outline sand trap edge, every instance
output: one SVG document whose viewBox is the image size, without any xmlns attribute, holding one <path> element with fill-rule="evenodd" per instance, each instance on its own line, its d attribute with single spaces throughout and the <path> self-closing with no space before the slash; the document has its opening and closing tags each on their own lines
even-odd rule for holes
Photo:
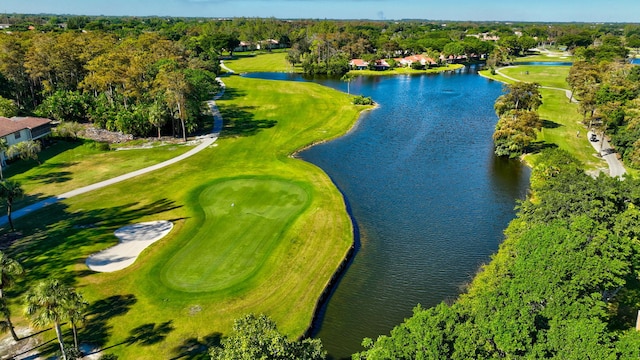
<svg viewBox="0 0 640 360">
<path fill-rule="evenodd" d="M 128 225 L 118 229 L 113 233 L 121 241 L 116 245 L 89 256 L 86 260 L 86 264 L 91 270 L 99 272 L 111 272 L 123 269 L 133 264 L 141 252 L 149 246 L 167 235 L 173 228 L 173 223 L 170 221 L 153 221 Z"/>
</svg>

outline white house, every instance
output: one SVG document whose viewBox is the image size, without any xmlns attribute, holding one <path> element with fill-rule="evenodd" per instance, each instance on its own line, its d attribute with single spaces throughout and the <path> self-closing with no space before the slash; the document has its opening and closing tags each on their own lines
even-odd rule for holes
<svg viewBox="0 0 640 360">
<path fill-rule="evenodd" d="M 0 139 L 4 139 L 8 147 L 9 146 L 25 141 L 38 139 L 50 134 L 52 126 L 51 127 L 52 120 L 43 118 L 29 117 L 11 117 L 13 118 L 0 117 Z M 3 152 L 0 156 L 0 160 L 3 164 L 5 160 L 5 155 Z"/>
</svg>

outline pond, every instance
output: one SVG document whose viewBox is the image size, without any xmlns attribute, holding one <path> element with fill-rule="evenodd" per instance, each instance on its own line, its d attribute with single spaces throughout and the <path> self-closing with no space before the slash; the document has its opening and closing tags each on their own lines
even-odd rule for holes
<svg viewBox="0 0 640 360">
<path fill-rule="evenodd" d="M 363 115 L 357 127 L 344 137 L 311 148 L 301 153 L 300 157 L 323 168 L 343 193 L 350 206 L 351 214 L 359 231 L 355 256 L 320 313 L 313 336 L 319 337 L 333 358 L 347 357 L 360 350 L 361 339 L 385 334 L 411 314 L 418 302 L 426 308 L 444 301 L 453 301 L 483 263 L 488 262 L 503 238 L 502 232 L 514 216 L 516 200 L 526 197 L 530 170 L 516 161 L 496 158 L 493 153 L 491 136 L 497 119 L 493 109 L 494 100 L 501 94 L 502 84 L 478 76 L 472 67 L 461 71 L 436 75 L 360 77 L 350 83 L 350 92 L 372 97 L 380 107 Z M 266 77 L 305 81 L 301 78 L 282 74 L 253 74 L 254 77 Z M 346 83 L 335 80 L 320 80 L 323 84 L 347 91 Z"/>
</svg>

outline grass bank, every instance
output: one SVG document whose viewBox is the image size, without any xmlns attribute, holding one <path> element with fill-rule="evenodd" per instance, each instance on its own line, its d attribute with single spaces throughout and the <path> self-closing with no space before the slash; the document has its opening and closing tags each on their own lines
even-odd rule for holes
<svg viewBox="0 0 640 360">
<path fill-rule="evenodd" d="M 301 335 L 310 324 L 317 300 L 352 244 L 352 226 L 342 197 L 323 170 L 290 156 L 295 151 L 312 143 L 340 136 L 351 128 L 364 108 L 353 106 L 348 95 L 311 83 L 286 83 L 234 77 L 225 78 L 227 92 L 218 102 L 225 124 L 222 136 L 214 146 L 170 167 L 52 205 L 30 216 L 16 220 L 16 225 L 25 236 L 10 247 L 10 253 L 22 262 L 28 273 L 20 291 L 24 291 L 33 281 L 55 275 L 75 284 L 92 304 L 88 320 L 79 337 L 126 359 L 172 358 L 187 355 L 190 349 L 212 345 L 231 329 L 232 320 L 250 312 L 266 313 L 275 319 L 283 332 L 293 336 Z M 131 267 L 112 273 L 95 273 L 87 270 L 84 261 L 88 255 L 115 244 L 114 230 L 128 224 L 152 220 L 172 220 L 176 226 L 168 236 L 144 251 Z M 46 340 L 55 337 L 51 330 L 43 334 Z M 54 343 L 43 351 L 56 351 Z"/>
<path fill-rule="evenodd" d="M 480 75 L 506 83 L 512 83 L 516 80 L 530 82 L 536 82 L 545 87 L 558 88 L 554 89 L 541 88 L 540 91 L 543 97 L 543 103 L 538 110 L 540 117 L 543 121 L 543 128 L 538 135 L 538 147 L 559 147 L 567 151 L 583 163 L 586 171 L 594 171 L 608 169 L 607 163 L 598 156 L 586 137 L 587 128 L 582 124 L 582 117 L 578 111 L 578 104 L 570 103 L 565 91 L 569 89 L 566 79 L 569 70 L 569 66 L 512 66 L 498 70 L 507 77 L 497 74 L 491 74 L 489 70 L 482 71 Z M 537 154 L 527 154 L 523 159 L 530 164 L 535 166 Z"/>
</svg>

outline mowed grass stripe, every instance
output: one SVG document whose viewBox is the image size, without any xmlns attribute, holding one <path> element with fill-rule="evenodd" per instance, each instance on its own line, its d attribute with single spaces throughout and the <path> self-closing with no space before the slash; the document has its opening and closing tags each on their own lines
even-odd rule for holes
<svg viewBox="0 0 640 360">
<path fill-rule="evenodd" d="M 278 244 L 282 233 L 287 229 L 289 224 L 308 206 L 310 198 L 304 189 L 290 181 L 276 179 L 244 178 L 216 182 L 203 190 L 198 198 L 200 205 L 204 211 L 204 218 L 198 231 L 193 239 L 170 259 L 163 268 L 162 272 L 165 285 L 176 290 L 191 292 L 208 292 L 238 286 L 261 271 L 263 265 Z"/>
</svg>

